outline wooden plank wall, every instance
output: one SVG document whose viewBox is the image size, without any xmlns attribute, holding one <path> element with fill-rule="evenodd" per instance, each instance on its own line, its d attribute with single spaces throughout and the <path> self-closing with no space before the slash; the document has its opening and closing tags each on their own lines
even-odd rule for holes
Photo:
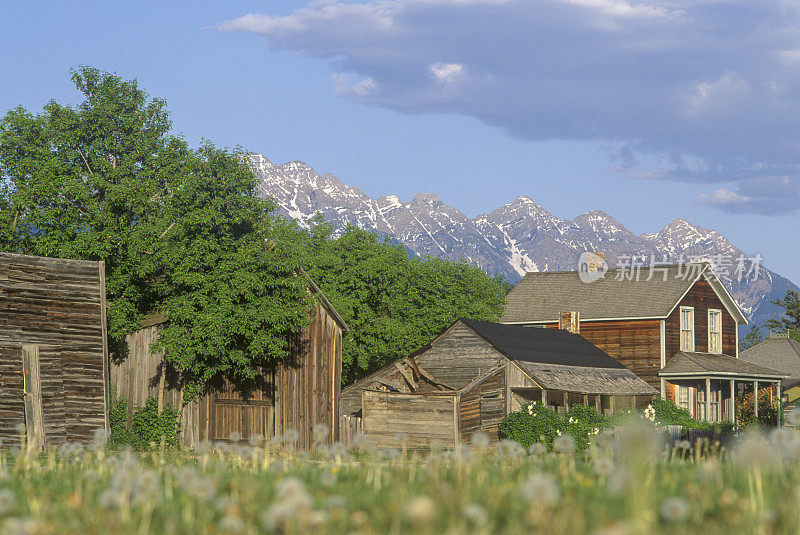
<svg viewBox="0 0 800 535">
<path fill-rule="evenodd" d="M 365 390 L 362 394 L 363 417 L 361 423 L 363 432 L 373 447 L 405 447 L 414 449 L 430 447 L 434 442 L 446 448 L 455 446 L 457 411 L 457 394 L 452 393 L 433 395 L 384 392 Z"/>
<path fill-rule="evenodd" d="M 483 381 L 462 393 L 460 397 L 459 410 L 460 438 L 462 443 L 469 443 L 473 434 L 479 431 L 487 432 L 492 443 L 498 442 L 498 429 L 500 423 L 506 415 L 507 406 L 506 399 L 507 390 L 506 375 L 506 370 L 503 368 L 491 374 Z"/>
<path fill-rule="evenodd" d="M 708 309 L 717 309 L 722 310 L 722 325 L 723 353 L 732 356 L 736 356 L 736 323 L 710 285 L 707 281 L 700 279 L 689 291 L 665 322 L 666 338 L 666 358 L 668 362 L 680 349 L 680 306 L 689 306 L 694 307 L 695 330 L 695 352 L 708 352 Z"/>
<path fill-rule="evenodd" d="M 580 335 L 587 339 L 631 370 L 653 387 L 660 391 L 660 381 L 658 374 L 660 367 L 660 320 L 615 320 L 611 321 L 581 322 L 580 327 Z"/>
<path fill-rule="evenodd" d="M 97 428 L 108 430 L 107 393 L 108 362 L 106 349 L 104 267 L 101 262 L 80 261 L 26 256 L 0 253 L 0 341 L 2 345 L 0 367 L 1 392 L 8 386 L 9 393 L 0 394 L 0 414 L 5 414 L 4 423 L 16 422 L 25 416 L 16 416 L 20 408 L 15 400 L 22 364 L 22 343 L 39 346 L 42 400 L 46 444 L 55 444 L 64 440 L 89 442 Z M 9 436 L 7 426 L 0 424 L 0 440 L 16 440 L 16 432 Z"/>
</svg>

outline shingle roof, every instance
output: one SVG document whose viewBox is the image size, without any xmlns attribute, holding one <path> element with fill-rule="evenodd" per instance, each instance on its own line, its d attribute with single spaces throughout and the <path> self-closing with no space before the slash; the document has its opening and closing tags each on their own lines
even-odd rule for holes
<svg viewBox="0 0 800 535">
<path fill-rule="evenodd" d="M 686 264 L 656 267 L 651 273 L 650 268 L 642 268 L 637 281 L 635 272 L 630 279 L 631 270 L 609 269 L 603 278 L 590 283 L 583 282 L 577 271 L 527 273 L 507 296 L 506 308 L 501 321 L 509 323 L 557 321 L 560 313 L 567 311 L 579 311 L 581 320 L 624 318 L 662 318 L 667 316 L 686 292 L 703 272 L 714 286 L 720 283 L 706 264 Z M 737 309 L 733 314 L 744 323 L 744 318 Z"/>
<path fill-rule="evenodd" d="M 583 394 L 620 395 L 654 395 L 658 393 L 655 389 L 628 369 L 593 368 L 533 363 L 520 361 L 514 361 L 520 368 L 543 388 Z"/>
<path fill-rule="evenodd" d="M 785 373 L 724 354 L 701 353 L 691 352 L 677 352 L 660 371 L 659 375 L 665 377 L 672 377 L 698 375 L 717 375 L 734 377 L 757 378 L 770 378 L 775 379 L 786 377 Z"/>
<path fill-rule="evenodd" d="M 564 330 L 531 327 L 465 319 L 460 320 L 506 357 L 512 360 L 535 363 L 613 369 L 626 369 L 621 363 L 581 336 Z"/>
<path fill-rule="evenodd" d="M 740 352 L 739 359 L 787 373 L 789 377 L 782 382 L 783 386 L 788 386 L 800 382 L 800 342 L 790 338 L 770 338 L 745 351 Z"/>
</svg>

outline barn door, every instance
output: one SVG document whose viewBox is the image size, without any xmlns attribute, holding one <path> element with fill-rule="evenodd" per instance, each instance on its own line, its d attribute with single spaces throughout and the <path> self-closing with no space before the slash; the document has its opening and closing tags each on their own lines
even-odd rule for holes
<svg viewBox="0 0 800 535">
<path fill-rule="evenodd" d="M 232 385 L 226 383 L 223 388 L 209 394 L 205 398 L 204 406 L 206 413 L 205 429 L 201 429 L 201 439 L 210 441 L 229 440 L 233 434 L 237 434 L 241 439 L 246 440 L 254 436 L 269 438 L 274 435 L 274 421 L 275 417 L 271 389 L 267 388 L 259 388 L 248 391 L 248 396 L 243 395 L 234 389 Z"/>
</svg>

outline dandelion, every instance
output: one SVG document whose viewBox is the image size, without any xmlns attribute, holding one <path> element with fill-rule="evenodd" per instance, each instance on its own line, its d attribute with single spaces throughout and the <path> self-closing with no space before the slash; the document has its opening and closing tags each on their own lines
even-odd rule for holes
<svg viewBox="0 0 800 535">
<path fill-rule="evenodd" d="M 761 435 L 757 433 L 752 433 L 732 451 L 731 456 L 732 461 L 740 466 L 748 468 L 768 468 L 776 466 L 780 461 L 780 457 L 779 453 L 775 447 Z"/>
<path fill-rule="evenodd" d="M 630 476 L 627 470 L 622 469 L 618 469 L 612 472 L 607 482 L 607 486 L 610 492 L 615 495 L 622 495 L 626 493 L 630 485 Z"/>
<path fill-rule="evenodd" d="M 770 434 L 770 441 L 782 455 L 784 461 L 796 461 L 800 456 L 800 433 L 786 428 L 775 428 Z"/>
<path fill-rule="evenodd" d="M 497 448 L 498 455 L 502 458 L 512 459 L 516 459 L 524 455 L 525 451 L 523 447 L 518 442 L 510 440 L 503 440 L 498 443 Z"/>
<path fill-rule="evenodd" d="M 564 453 L 572 453 L 575 449 L 575 439 L 570 435 L 561 435 L 554 439 L 553 444 L 554 448 L 558 451 Z"/>
<path fill-rule="evenodd" d="M 313 431 L 313 437 L 315 442 L 321 442 L 326 441 L 330 433 L 329 427 L 324 423 L 319 423 L 314 426 Z"/>
<path fill-rule="evenodd" d="M 529 454 L 533 456 L 541 456 L 543 455 L 548 451 L 545 445 L 539 442 L 536 442 L 531 445 L 528 450 Z"/>
<path fill-rule="evenodd" d="M 469 503 L 464 506 L 462 510 L 462 514 L 466 520 L 476 527 L 483 527 L 489 522 L 489 516 L 485 508 L 475 503 Z"/>
<path fill-rule="evenodd" d="M 689 503 L 683 498 L 677 497 L 666 498 L 662 504 L 660 511 L 662 519 L 668 522 L 680 522 L 686 519 L 689 513 Z"/>
<path fill-rule="evenodd" d="M 484 448 L 489 446 L 490 442 L 490 438 L 488 434 L 482 431 L 479 431 L 472 434 L 471 439 L 471 444 L 477 448 Z"/>
<path fill-rule="evenodd" d="M 544 473 L 533 473 L 522 483 L 521 490 L 522 497 L 532 503 L 536 503 L 546 507 L 550 507 L 556 504 L 560 498 L 560 487 L 552 475 Z"/>
<path fill-rule="evenodd" d="M 93 432 L 92 449 L 97 452 L 104 451 L 109 438 L 109 434 L 106 430 L 102 428 L 98 428 Z"/>
<path fill-rule="evenodd" d="M 319 475 L 319 480 L 320 484 L 326 487 L 332 487 L 336 482 L 336 476 L 332 473 L 328 471 L 324 471 Z"/>
<path fill-rule="evenodd" d="M 16 502 L 15 497 L 13 492 L 7 489 L 0 489 L 0 515 L 6 515 L 15 508 Z"/>
<path fill-rule="evenodd" d="M 237 430 L 233 430 L 229 435 L 229 440 L 234 443 L 238 443 L 242 438 L 242 437 L 241 433 Z"/>
<path fill-rule="evenodd" d="M 612 471 L 614 467 L 614 463 L 608 458 L 604 457 L 594 458 L 594 466 L 595 470 L 598 475 L 604 476 L 608 475 Z"/>
<path fill-rule="evenodd" d="M 368 437 L 362 433 L 357 433 L 354 437 L 351 444 L 353 448 L 357 450 L 364 451 L 369 450 L 370 442 Z"/>
<path fill-rule="evenodd" d="M 691 447 L 691 443 L 687 440 L 685 439 L 680 441 L 676 441 L 675 445 L 678 449 L 682 450 L 687 451 L 692 448 Z"/>
<path fill-rule="evenodd" d="M 251 435 L 248 439 L 248 444 L 253 448 L 257 448 L 262 446 L 264 441 L 264 438 L 259 434 L 253 434 L 255 435 Z"/>
<path fill-rule="evenodd" d="M 325 503 L 325 507 L 329 510 L 335 510 L 344 509 L 346 506 L 346 502 L 345 498 L 339 495 L 331 495 L 326 498 Z"/>
<path fill-rule="evenodd" d="M 24 535 L 40 533 L 43 531 L 43 524 L 35 519 L 29 518 L 8 518 L 3 524 L 3 533 Z"/>
<path fill-rule="evenodd" d="M 221 533 L 243 533 L 246 527 L 244 522 L 238 515 L 226 514 L 220 521 L 218 526 Z"/>
<path fill-rule="evenodd" d="M 424 525 L 430 522 L 436 511 L 436 504 L 430 497 L 424 496 L 418 496 L 412 499 L 404 506 L 404 513 L 412 523 L 419 525 Z"/>
<path fill-rule="evenodd" d="M 293 445 L 298 442 L 299 438 L 299 434 L 296 430 L 292 429 L 288 429 L 284 434 L 283 439 L 286 444 Z"/>
</svg>

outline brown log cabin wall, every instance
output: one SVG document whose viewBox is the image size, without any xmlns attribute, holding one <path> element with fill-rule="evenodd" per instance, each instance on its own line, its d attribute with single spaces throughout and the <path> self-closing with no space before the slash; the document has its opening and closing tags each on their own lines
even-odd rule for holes
<svg viewBox="0 0 800 535">
<path fill-rule="evenodd" d="M 580 323 L 580 335 L 585 338 L 616 359 L 656 389 L 660 391 L 660 381 L 658 374 L 660 367 L 660 320 L 615 320 L 591 322 L 585 321 Z M 549 326 L 549 328 L 558 328 L 557 323 Z"/>
<path fill-rule="evenodd" d="M 695 352 L 708 352 L 708 317 L 707 313 L 709 309 L 718 309 L 722 311 L 722 347 L 724 355 L 737 356 L 736 323 L 709 283 L 701 278 L 690 290 L 675 309 L 665 321 L 665 338 L 666 358 L 667 363 L 680 349 L 680 306 L 694 306 Z M 675 402 L 674 385 L 666 383 L 666 398 Z"/>
<path fill-rule="evenodd" d="M 190 447 L 204 441 L 228 440 L 234 431 L 246 440 L 252 436 L 271 437 L 291 429 L 299 434 L 299 447 L 309 448 L 313 441 L 313 427 L 318 423 L 325 423 L 331 430 L 329 441 L 336 440 L 338 431 L 338 402 L 341 385 L 341 327 L 327 308 L 318 305 L 313 313 L 307 330 L 293 338 L 290 360 L 272 370 L 266 370 L 256 385 L 244 395 L 227 381 L 215 390 L 184 406 L 181 411 L 181 442 Z M 151 353 L 150 346 L 157 338 L 158 326 L 150 326 L 128 336 L 129 355 L 121 361 L 115 360 L 112 366 L 112 382 L 118 395 L 126 398 L 135 406 L 142 406 L 150 396 L 159 397 L 164 355 Z M 165 380 L 162 396 L 164 405 L 181 406 L 181 392 L 177 386 Z"/>
<path fill-rule="evenodd" d="M 89 442 L 96 429 L 108 429 L 107 408 L 107 390 L 108 378 L 105 315 L 105 290 L 103 263 L 14 255 L 0 252 L 0 439 L 7 444 L 18 437 L 16 426 L 25 422 L 22 345 L 36 346 L 39 363 L 40 390 L 45 444 L 55 445 L 65 441 Z"/>
</svg>

